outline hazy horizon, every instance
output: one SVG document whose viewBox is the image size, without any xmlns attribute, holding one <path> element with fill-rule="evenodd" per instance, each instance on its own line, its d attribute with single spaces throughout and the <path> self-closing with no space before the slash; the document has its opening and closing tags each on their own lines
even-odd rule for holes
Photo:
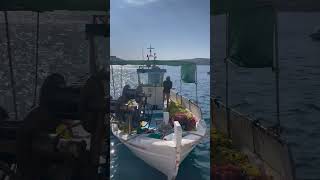
<svg viewBox="0 0 320 180">
<path fill-rule="evenodd" d="M 161 60 L 159 61 L 164 60 L 162 61 L 171 60 L 184 60 L 199 59 L 209 59 L 210 61 L 210 58 L 196 57 L 198 58 L 186 58 L 172 59 L 161 59 L 157 58 L 156 60 Z M 117 56 L 115 56 L 116 58 L 124 60 L 142 60 L 141 58 L 139 59 L 127 59 L 121 58 Z M 148 60 L 146 58 L 144 60 Z M 113 56 L 115 55 L 110 55 Z M 152 58 L 151 60 L 153 60 Z"/>
</svg>

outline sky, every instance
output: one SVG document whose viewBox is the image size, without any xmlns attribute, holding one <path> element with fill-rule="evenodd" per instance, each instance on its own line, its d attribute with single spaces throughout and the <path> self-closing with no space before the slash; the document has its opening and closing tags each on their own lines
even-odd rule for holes
<svg viewBox="0 0 320 180">
<path fill-rule="evenodd" d="M 128 60 L 133 59 L 138 60 L 142 59 L 142 50 L 143 48 L 146 56 L 147 49 L 151 44 L 157 54 L 157 60 L 164 60 L 185 59 L 200 58 L 210 58 L 210 0 L 111 0 L 110 19 L 110 39 L 111 55 Z"/>
</svg>

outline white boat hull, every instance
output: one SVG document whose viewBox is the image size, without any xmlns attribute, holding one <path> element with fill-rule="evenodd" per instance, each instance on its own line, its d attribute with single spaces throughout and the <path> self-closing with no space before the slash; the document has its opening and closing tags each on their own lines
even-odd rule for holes
<svg viewBox="0 0 320 180">
<path fill-rule="evenodd" d="M 168 180 L 172 180 L 176 177 L 181 163 L 194 148 L 204 137 L 207 129 L 206 124 L 202 118 L 201 109 L 196 105 L 189 104 L 184 106 L 191 111 L 199 120 L 196 126 L 196 130 L 186 132 L 186 135 L 182 136 L 183 132 L 181 127 L 178 121 L 174 121 L 174 133 L 169 134 L 163 139 L 157 139 L 148 137 L 148 134 L 142 134 L 130 136 L 118 129 L 118 124 L 111 124 L 111 129 L 113 134 L 138 157 L 152 167 L 167 175 Z M 175 97 L 182 101 L 183 97 L 178 98 L 178 96 L 174 91 L 172 97 Z M 190 103 L 192 102 L 185 99 L 184 98 L 184 102 L 188 102 Z M 194 109 L 189 109 L 190 107 Z"/>
<path fill-rule="evenodd" d="M 181 150 L 179 154 L 178 162 L 176 162 L 177 150 L 174 140 L 168 141 L 160 139 L 156 139 L 147 137 L 147 135 L 141 135 L 138 137 L 129 137 L 125 135 L 118 129 L 116 124 L 112 124 L 112 130 L 113 134 L 126 146 L 138 157 L 152 167 L 167 175 L 170 180 L 174 179 L 178 172 L 179 166 L 181 163 L 199 142 L 200 142 L 204 135 L 200 134 L 190 134 L 182 138 L 181 143 L 181 147 L 180 145 Z"/>
<path fill-rule="evenodd" d="M 122 143 L 124 144 L 138 157 L 152 167 L 165 174 L 169 177 L 167 178 L 170 179 L 174 178 L 177 174 L 175 170 L 176 164 L 175 158 L 173 158 L 175 155 L 175 148 L 171 149 L 171 151 L 167 151 L 166 153 L 161 154 L 148 151 L 138 148 L 132 145 L 127 143 Z M 185 159 L 188 154 L 193 150 L 194 146 L 190 149 L 187 149 L 186 151 L 181 154 L 181 162 Z M 180 165 L 180 164 L 181 163 L 177 164 Z"/>
</svg>

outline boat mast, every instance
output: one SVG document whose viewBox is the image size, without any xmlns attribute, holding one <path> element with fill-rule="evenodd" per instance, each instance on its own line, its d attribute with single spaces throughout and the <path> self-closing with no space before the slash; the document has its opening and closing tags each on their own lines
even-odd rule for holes
<svg viewBox="0 0 320 180">
<path fill-rule="evenodd" d="M 157 57 L 156 58 L 156 53 L 152 54 L 152 49 L 156 49 L 154 48 L 152 48 L 151 43 L 149 48 L 146 48 L 149 50 L 149 54 L 147 54 L 147 66 L 150 67 L 150 57 L 153 57 L 154 59 L 154 64 L 153 64 L 155 67 L 155 61 Z"/>
</svg>

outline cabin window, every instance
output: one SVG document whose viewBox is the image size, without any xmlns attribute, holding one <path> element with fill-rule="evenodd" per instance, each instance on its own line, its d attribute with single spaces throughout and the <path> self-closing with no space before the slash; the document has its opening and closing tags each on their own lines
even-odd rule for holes
<svg viewBox="0 0 320 180">
<path fill-rule="evenodd" d="M 161 84 L 162 82 L 160 77 L 161 75 L 162 74 L 155 72 L 151 73 L 149 73 L 149 84 L 155 85 L 157 86 L 161 86 Z"/>
<path fill-rule="evenodd" d="M 149 86 L 162 86 L 163 79 L 164 73 L 162 72 L 150 72 L 146 73 L 138 73 L 138 78 L 139 84 L 143 85 L 144 86 L 148 85 Z"/>
<path fill-rule="evenodd" d="M 140 73 L 138 74 L 139 78 L 139 84 L 146 85 L 148 84 L 148 74 L 146 73 Z"/>
</svg>

